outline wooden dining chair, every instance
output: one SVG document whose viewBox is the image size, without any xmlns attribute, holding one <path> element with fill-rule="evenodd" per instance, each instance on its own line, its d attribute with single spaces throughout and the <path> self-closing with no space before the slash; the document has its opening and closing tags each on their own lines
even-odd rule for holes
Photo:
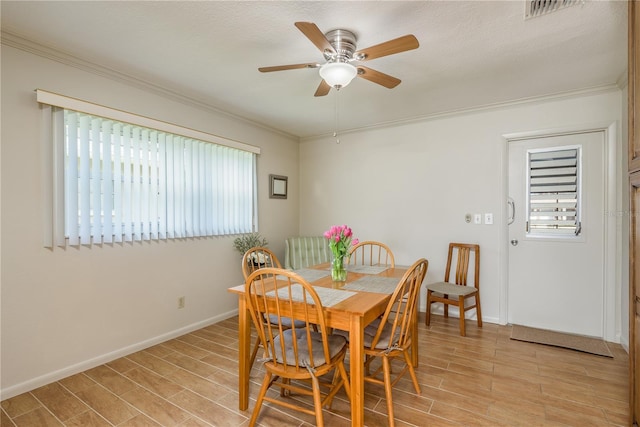
<svg viewBox="0 0 640 427">
<path fill-rule="evenodd" d="M 245 252 L 242 259 L 242 270 L 245 281 L 251 273 L 259 268 L 270 267 L 281 268 L 281 264 L 275 254 L 269 249 L 265 247 L 253 247 Z"/>
<path fill-rule="evenodd" d="M 245 297 L 250 314 L 263 343 L 268 343 L 265 347 L 265 375 L 249 424 L 254 427 L 264 401 L 315 416 L 317 426 L 323 426 L 323 405 L 329 408 L 334 397 L 342 386 L 350 399 L 350 385 L 344 364 L 344 360 L 348 347 L 347 341 L 344 336 L 330 334 L 326 325 L 324 308 L 314 288 L 299 275 L 289 270 L 273 268 L 265 268 L 254 271 L 246 280 Z M 296 400 L 284 398 L 285 391 L 313 397 L 312 409 L 307 405 L 298 404 Z M 288 319 L 295 313 L 305 326 L 299 328 L 294 322 L 290 327 Z M 269 388 L 275 385 L 281 388 L 280 396 L 267 394 Z M 310 381 L 311 389 L 298 383 L 298 381 Z M 324 376 L 333 372 L 330 383 Z M 273 319 L 268 324 L 264 319 Z"/>
<path fill-rule="evenodd" d="M 395 267 L 395 261 L 394 256 L 390 248 L 386 244 L 375 241 L 363 241 L 353 246 L 349 252 L 349 265 L 382 266 Z"/>
<path fill-rule="evenodd" d="M 364 331 L 365 381 L 384 386 L 388 412 L 389 423 L 391 427 L 395 426 L 392 397 L 392 388 L 408 371 L 417 394 L 421 393 L 410 354 L 412 347 L 412 336 L 417 316 L 417 301 L 419 297 L 420 289 L 428 269 L 428 261 L 422 257 L 412 265 L 400 280 L 382 316 L 376 319 L 366 327 Z M 395 375 L 392 371 L 391 365 L 393 360 L 399 360 L 403 365 L 402 369 Z M 374 361 L 381 358 L 381 364 L 372 371 Z M 348 336 L 348 332 L 337 330 L 333 333 Z"/>
<path fill-rule="evenodd" d="M 276 255 L 272 251 L 265 247 L 255 247 L 248 250 L 244 255 L 242 261 L 242 270 L 245 282 L 250 274 L 260 268 L 270 267 L 277 268 L 281 268 L 281 265 Z M 251 355 L 250 366 L 253 366 L 261 344 L 260 335 L 256 339 Z M 303 326 L 303 322 L 297 322 L 299 327 Z M 293 322 L 289 318 L 289 323 Z"/>
<path fill-rule="evenodd" d="M 472 309 L 476 308 L 477 323 L 478 327 L 482 327 L 482 320 L 479 287 L 480 249 L 478 244 L 450 243 L 448 253 L 444 282 L 438 282 L 427 285 L 426 326 L 430 325 L 431 304 L 440 302 L 444 304 L 444 317 L 448 317 L 448 309 L 449 305 L 457 306 L 459 311 L 460 334 L 465 337 L 465 312 Z M 474 266 L 473 275 L 473 285 L 469 285 L 469 269 L 472 262 Z M 474 298 L 474 303 L 466 306 L 466 300 Z M 453 282 L 450 279 L 453 266 L 455 269 Z M 454 256 L 456 260 L 455 267 L 453 264 Z"/>
</svg>

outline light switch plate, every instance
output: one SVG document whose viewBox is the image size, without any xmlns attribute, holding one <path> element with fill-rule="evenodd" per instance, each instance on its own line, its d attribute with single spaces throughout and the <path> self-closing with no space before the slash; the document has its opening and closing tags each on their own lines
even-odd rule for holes
<svg viewBox="0 0 640 427">
<path fill-rule="evenodd" d="M 477 224 L 481 224 L 482 222 L 481 218 L 481 214 L 474 214 L 474 223 Z"/>
<path fill-rule="evenodd" d="M 485 224 L 488 225 L 492 225 L 493 223 L 493 214 L 491 213 L 485 213 Z"/>
</svg>

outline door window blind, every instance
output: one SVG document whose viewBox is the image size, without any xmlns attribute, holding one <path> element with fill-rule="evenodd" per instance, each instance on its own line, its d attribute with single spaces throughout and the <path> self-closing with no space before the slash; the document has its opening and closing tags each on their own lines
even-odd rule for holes
<svg viewBox="0 0 640 427">
<path fill-rule="evenodd" d="M 580 225 L 580 146 L 528 151 L 528 216 L 526 226 L 528 235 L 544 235 L 548 236 L 561 235 L 577 235 L 581 232 Z"/>
</svg>

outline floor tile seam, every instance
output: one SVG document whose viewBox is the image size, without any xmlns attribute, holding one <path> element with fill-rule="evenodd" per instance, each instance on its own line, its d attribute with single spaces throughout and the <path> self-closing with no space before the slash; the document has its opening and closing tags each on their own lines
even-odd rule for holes
<svg viewBox="0 0 640 427">
<path fill-rule="evenodd" d="M 548 405 L 545 404 L 545 421 L 546 421 L 558 424 L 558 421 L 554 421 L 553 418 L 558 418 L 548 412 Z M 580 414 L 583 418 L 585 417 L 591 420 L 596 421 L 593 425 L 602 425 L 601 422 L 606 419 L 606 415 L 602 413 L 602 419 L 594 420 L 594 417 L 590 415 Z M 571 427 L 575 426 L 575 424 L 571 424 L 566 426 Z M 562 408 L 555 408 L 558 410 L 562 410 Z"/>
<path fill-rule="evenodd" d="M 191 390 L 188 390 L 218 407 L 231 412 L 235 414 L 239 415 L 245 418 L 245 421 L 250 418 L 240 412 L 233 411 L 232 409 L 225 406 L 202 395 Z M 168 399 L 165 399 L 170 403 L 175 405 L 182 410 L 188 413 L 193 417 L 203 422 L 208 425 L 212 424 L 201 417 L 196 413 L 191 412 L 181 405 L 179 406 L 174 402 Z M 172 396 L 173 397 L 180 393 L 178 393 Z"/>
<path fill-rule="evenodd" d="M 210 383 L 214 386 L 222 387 L 231 392 L 237 392 L 237 389 L 232 388 L 226 385 L 213 381 L 209 377 L 205 377 L 193 371 L 187 369 L 183 367 L 178 367 L 177 371 L 178 370 L 186 372 Z M 186 386 L 171 379 L 166 376 L 161 376 L 171 382 L 186 389 L 193 391 L 194 393 L 198 393 L 196 391 Z M 218 370 L 221 370 L 227 372 L 222 369 L 218 367 L 214 367 Z M 206 363 L 205 361 L 201 363 Z M 212 364 L 208 366 L 213 366 Z"/>
<path fill-rule="evenodd" d="M 604 409 L 599 403 L 597 406 L 594 404 L 602 400 L 603 398 L 594 394 L 585 395 L 590 402 L 586 402 L 583 400 L 577 400 L 566 398 L 552 394 L 548 393 L 543 390 L 542 395 L 555 400 L 561 400 L 577 404 L 589 406 L 598 408 L 604 411 Z M 619 401 L 622 402 L 627 402 L 625 401 Z"/>
<path fill-rule="evenodd" d="M 593 384 L 588 381 L 582 381 L 578 379 L 570 378 L 561 378 L 553 376 L 545 375 L 541 375 L 541 379 L 551 379 L 554 381 L 551 383 L 546 383 L 541 380 L 540 382 L 541 386 L 545 386 L 549 387 L 555 384 L 565 384 L 571 388 L 578 388 L 582 390 L 588 390 L 593 393 L 594 396 L 596 396 L 597 389 L 595 389 Z"/>
<path fill-rule="evenodd" d="M 555 402 L 564 403 L 569 403 L 576 406 L 580 406 L 585 408 L 594 409 L 599 412 L 602 419 L 606 419 L 606 414 L 602 407 L 596 406 L 583 402 L 552 396 L 547 395 L 551 400 L 544 403 L 545 409 L 545 413 L 548 408 L 554 408 L 558 410 L 564 410 L 564 408 L 554 405 Z M 594 415 L 582 413 L 580 414 L 589 418 L 594 418 Z"/>
<path fill-rule="evenodd" d="M 20 395 L 14 396 L 3 401 L 1 402 L 4 403 L 19 398 L 25 395 L 27 395 L 31 396 L 31 398 L 35 400 L 38 405 L 40 405 L 25 411 L 18 414 L 13 417 L 11 417 L 9 413 L 5 408 L 6 407 L 1 407 L 2 411 L 6 414 L 9 419 L 15 418 L 25 413 L 28 413 L 35 409 L 36 409 L 41 406 L 43 406 L 39 399 L 29 391 L 24 393 Z"/>
<path fill-rule="evenodd" d="M 33 412 L 39 409 L 43 409 L 46 411 L 59 422 L 60 422 L 60 424 L 64 426 L 65 424 L 60 418 L 56 416 L 56 414 L 52 412 L 50 408 L 46 405 L 32 393 L 30 391 L 29 394 L 31 394 L 33 398 L 37 400 L 40 405 L 39 407 L 34 408 L 31 410 L 21 414 L 18 416 L 11 418 L 10 416 L 10 418 L 15 425 L 19 424 L 13 421 L 22 416 L 24 416 Z M 83 404 L 85 403 L 81 401 Z M 85 406 L 89 406 L 87 405 L 85 404 Z"/>
<path fill-rule="evenodd" d="M 225 347 L 230 349 L 233 350 L 234 348 L 229 346 L 224 343 L 219 342 L 198 336 L 192 333 L 188 334 L 202 341 L 209 343 L 213 344 L 212 345 Z M 187 344 L 189 344 L 204 351 L 212 352 L 211 351 L 211 350 L 189 343 L 186 341 L 182 340 L 183 336 L 179 336 L 181 337 L 176 337 L 176 339 Z"/>
<path fill-rule="evenodd" d="M 134 414 L 129 418 L 122 422 L 126 422 L 134 418 L 141 412 L 137 407 L 131 404 L 127 401 L 104 385 L 98 382 L 93 381 L 96 383 L 92 387 L 98 386 L 103 389 L 108 393 L 114 396 L 116 399 L 134 410 Z M 105 415 L 101 414 L 101 412 L 95 407 L 84 400 L 79 396 L 75 393 L 73 393 L 75 397 L 88 407 L 94 412 L 99 415 L 103 418 L 111 425 L 116 425 L 108 420 Z M 123 395 L 131 391 L 133 390 L 127 390 Z"/>
<path fill-rule="evenodd" d="M 439 401 L 438 403 L 452 408 L 456 411 L 462 411 L 467 414 L 475 420 L 480 416 L 484 419 L 488 421 L 495 421 L 496 423 L 500 423 L 500 419 L 490 415 L 486 413 L 471 411 L 467 409 L 452 405 L 443 401 Z M 429 414 L 448 421 L 450 422 L 461 423 L 457 419 L 445 418 L 436 414 L 430 412 Z M 486 410 L 487 412 L 490 408 L 488 406 Z M 461 425 L 466 425 L 465 423 Z"/>
<path fill-rule="evenodd" d="M 183 407 L 179 406 L 167 399 L 163 397 L 144 387 L 140 387 L 146 391 L 152 394 L 156 397 L 176 408 L 180 411 L 188 414 L 188 417 L 195 417 L 199 419 L 196 414 L 194 414 Z M 163 425 L 161 421 L 145 411 L 140 407 L 124 399 L 122 400 L 141 414 L 142 414 L 161 425 L 164 427 L 169 427 Z M 182 424 L 188 420 L 188 418 L 179 423 Z M 123 394 L 124 395 L 129 393 L 134 390 L 131 390 Z M 134 417 L 131 417 L 128 421 Z M 180 424 L 176 424 L 177 427 Z M 182 390 L 182 392 L 186 390 Z"/>
<path fill-rule="evenodd" d="M 96 384 L 99 385 L 107 391 L 114 395 L 114 396 L 119 397 L 127 392 L 131 391 L 131 388 L 119 394 L 112 390 L 108 386 L 103 383 L 98 381 L 87 375 L 83 371 L 83 375 L 84 374 Z M 137 386 L 142 386 L 134 380 L 117 371 L 116 371 L 109 367 L 111 369 L 117 374 L 125 380 Z M 140 365 L 140 368 L 149 370 L 148 369 Z"/>
<path fill-rule="evenodd" d="M 211 350 L 205 349 L 185 341 L 181 339 L 183 337 L 177 337 L 173 339 L 173 340 L 177 341 L 192 348 L 195 352 L 196 351 L 207 353 L 204 357 L 209 354 L 213 353 Z M 181 351 L 181 349 L 177 349 L 170 347 L 174 352 L 179 352 L 183 354 L 188 354 Z M 198 358 L 196 359 L 200 359 L 202 358 Z"/>
<path fill-rule="evenodd" d="M 236 412 L 231 409 L 210 398 L 191 388 L 183 386 L 183 390 L 179 392 L 167 397 L 166 400 L 171 401 L 170 399 L 185 391 L 188 391 L 192 393 L 217 405 L 233 412 Z M 225 393 L 225 397 L 230 393 L 232 394 L 237 391 L 232 389 L 227 389 L 229 393 Z M 213 387 L 219 384 L 212 382 Z M 240 411 L 236 413 L 241 414 Z"/>
<path fill-rule="evenodd" d="M 107 419 L 101 414 L 92 407 L 88 407 L 90 408 L 86 411 L 73 417 L 66 421 L 69 421 L 74 418 L 78 417 L 83 414 L 87 412 L 92 412 L 97 416 L 99 417 L 109 425 L 112 426 L 117 426 L 111 422 Z M 62 424 L 66 426 L 66 422 Z"/>
<path fill-rule="evenodd" d="M 72 391 L 62 383 L 58 380 L 51 384 L 57 384 L 66 391 L 85 407 L 85 411 L 81 412 L 82 413 L 92 410 L 95 412 L 94 408 L 79 397 L 76 393 Z M 65 422 L 57 416 L 55 414 L 46 404 L 33 393 L 34 390 L 28 393 L 41 404 L 40 405 L 48 410 L 52 415 L 64 425 L 65 425 Z M 94 382 L 94 385 L 99 383 L 87 376 L 90 380 Z M 76 414 L 75 416 L 80 414 Z"/>
</svg>

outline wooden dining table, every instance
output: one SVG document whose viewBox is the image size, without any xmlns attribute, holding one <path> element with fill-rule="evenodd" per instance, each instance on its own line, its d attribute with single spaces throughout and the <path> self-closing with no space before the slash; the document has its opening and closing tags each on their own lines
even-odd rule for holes
<svg viewBox="0 0 640 427">
<path fill-rule="evenodd" d="M 351 426 L 364 426 L 364 328 L 384 312 L 395 287 L 408 268 L 399 266 L 388 268 L 360 266 L 350 266 L 345 283 L 336 283 L 332 281 L 328 264 L 322 264 L 309 268 L 296 271 L 314 287 L 348 291 L 352 295 L 329 306 L 324 306 L 327 327 L 349 331 L 349 348 L 351 399 Z M 251 339 L 251 320 L 245 299 L 245 285 L 241 284 L 227 290 L 238 295 L 239 323 L 239 410 L 248 409 L 249 398 Z M 417 321 L 414 320 L 414 329 L 411 354 L 414 365 L 417 366 Z"/>
</svg>

